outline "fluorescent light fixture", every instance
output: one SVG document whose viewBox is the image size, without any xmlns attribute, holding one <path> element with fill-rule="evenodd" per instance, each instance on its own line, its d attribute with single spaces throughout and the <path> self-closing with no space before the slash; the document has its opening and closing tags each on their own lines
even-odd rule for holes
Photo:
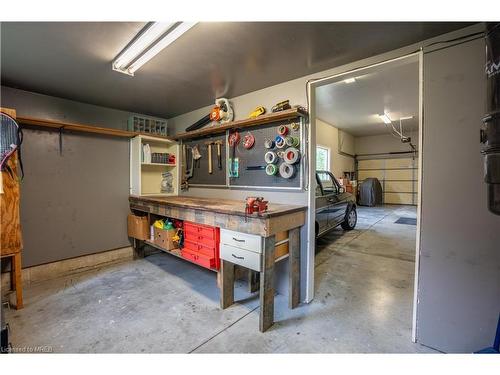
<svg viewBox="0 0 500 375">
<path fill-rule="evenodd" d="M 400 120 L 406 120 L 413 119 L 414 116 L 408 116 L 404 117 L 401 117 Z"/>
<path fill-rule="evenodd" d="M 347 83 L 352 83 L 356 82 L 356 79 L 353 77 L 351 78 L 346 79 L 342 82 Z"/>
<path fill-rule="evenodd" d="M 381 115 L 378 115 L 381 120 L 386 124 L 391 124 L 392 122 L 388 115 L 385 113 Z"/>
<path fill-rule="evenodd" d="M 150 60 L 166 47 L 171 44 L 183 34 L 196 24 L 195 22 L 191 23 L 185 22 L 176 23 L 162 22 L 154 22 L 150 25 L 146 27 L 130 45 L 125 48 L 112 63 L 113 70 L 133 76 L 136 71 Z"/>
</svg>

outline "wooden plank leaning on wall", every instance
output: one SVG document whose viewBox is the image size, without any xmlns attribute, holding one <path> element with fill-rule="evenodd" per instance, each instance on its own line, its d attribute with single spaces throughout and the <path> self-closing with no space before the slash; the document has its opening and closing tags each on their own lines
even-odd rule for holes
<svg viewBox="0 0 500 375">
<path fill-rule="evenodd" d="M 16 292 L 16 309 L 21 309 L 23 306 L 22 283 L 21 260 L 22 240 L 19 208 L 20 204 L 20 192 L 18 158 L 17 151 L 8 159 L 7 164 L 13 172 L 14 177 L 7 171 L 1 171 L 2 175 L 3 192 L 0 196 L 0 211 L 1 216 L 0 227 L 0 255 L 1 259 L 12 258 L 11 281 L 11 286 Z M 2 112 L 16 119 L 16 111 L 12 109 L 0 108 Z"/>
</svg>

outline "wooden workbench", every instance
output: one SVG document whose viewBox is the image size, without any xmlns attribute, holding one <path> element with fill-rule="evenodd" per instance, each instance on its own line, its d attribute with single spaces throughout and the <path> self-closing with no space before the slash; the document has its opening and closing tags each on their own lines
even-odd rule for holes
<svg viewBox="0 0 500 375">
<path fill-rule="evenodd" d="M 275 234 L 287 230 L 289 234 L 289 307 L 293 309 L 299 304 L 300 294 L 300 228 L 305 222 L 305 212 L 308 207 L 295 205 L 269 204 L 269 210 L 260 216 L 254 214 L 249 216 L 245 215 L 245 206 L 243 200 L 212 199 L 175 196 L 168 197 L 152 196 L 136 196 L 130 195 L 129 200 L 131 210 L 182 220 L 198 223 L 249 234 L 257 235 L 263 238 L 262 267 L 260 274 L 260 331 L 265 332 L 274 322 L 274 293 Z M 220 272 L 221 308 L 226 308 L 234 303 L 234 264 L 222 259 Z M 143 243 L 136 241 L 135 250 L 138 256 L 143 256 Z"/>
</svg>

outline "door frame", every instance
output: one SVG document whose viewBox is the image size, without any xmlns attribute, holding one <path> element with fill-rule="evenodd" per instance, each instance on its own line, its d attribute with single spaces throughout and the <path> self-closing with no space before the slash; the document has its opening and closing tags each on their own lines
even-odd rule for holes
<svg viewBox="0 0 500 375">
<path fill-rule="evenodd" d="M 307 92 L 309 115 L 308 137 L 309 141 L 308 147 L 309 157 L 309 175 L 308 177 L 309 185 L 308 203 L 309 209 L 307 217 L 308 225 L 308 258 L 306 264 L 306 273 L 308 281 L 306 291 L 306 302 L 310 302 L 313 298 L 314 294 L 315 238 L 315 190 L 314 186 L 315 182 L 316 158 L 316 89 L 320 87 L 337 81 L 339 77 L 379 66 L 396 61 L 408 58 L 418 57 L 419 81 L 418 107 L 419 115 L 418 183 L 417 202 L 417 220 L 415 254 L 414 291 L 413 302 L 412 331 L 412 341 L 417 342 L 417 320 L 419 269 L 421 229 L 422 176 L 423 167 L 422 162 L 423 140 L 423 60 L 423 51 L 421 48 L 416 52 L 406 53 L 364 66 L 338 71 L 340 72 L 316 79 L 311 79 L 307 81 Z"/>
</svg>

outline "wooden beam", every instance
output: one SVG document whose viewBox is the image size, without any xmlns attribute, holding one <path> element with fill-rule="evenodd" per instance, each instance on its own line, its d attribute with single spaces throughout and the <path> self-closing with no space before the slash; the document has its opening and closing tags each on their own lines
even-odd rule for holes
<svg viewBox="0 0 500 375">
<path fill-rule="evenodd" d="M 289 230 L 289 308 L 293 309 L 299 305 L 300 301 L 300 227 Z"/>
<path fill-rule="evenodd" d="M 263 115 L 258 117 L 229 122 L 222 125 L 215 125 L 192 131 L 178 134 L 170 137 L 171 139 L 176 140 L 188 139 L 224 133 L 228 130 L 237 129 L 241 129 L 254 126 L 262 125 L 278 121 L 282 121 L 294 119 L 300 117 L 307 117 L 307 112 L 301 108 L 293 108 L 284 111 Z"/>
<path fill-rule="evenodd" d="M 147 135 L 155 138 L 171 140 L 169 137 L 146 133 L 134 132 L 125 130 L 109 128 L 91 125 L 87 125 L 75 123 L 65 122 L 55 120 L 35 118 L 34 117 L 18 116 L 17 121 L 22 125 L 26 125 L 32 127 L 50 129 L 61 129 L 80 132 L 97 134 L 121 137 L 132 138 L 138 135 Z"/>
<path fill-rule="evenodd" d="M 230 306 L 234 303 L 234 285 L 235 265 L 232 263 L 225 260 L 221 259 L 220 275 L 222 282 L 221 281 L 220 298 L 220 303 L 222 310 Z"/>
<path fill-rule="evenodd" d="M 274 322 L 274 296 L 275 292 L 274 285 L 274 275 L 275 253 L 275 236 L 273 235 L 264 239 L 264 252 L 262 256 L 263 263 L 261 272 L 260 273 L 260 313 L 259 326 L 260 332 L 264 332 L 272 326 Z"/>
</svg>

